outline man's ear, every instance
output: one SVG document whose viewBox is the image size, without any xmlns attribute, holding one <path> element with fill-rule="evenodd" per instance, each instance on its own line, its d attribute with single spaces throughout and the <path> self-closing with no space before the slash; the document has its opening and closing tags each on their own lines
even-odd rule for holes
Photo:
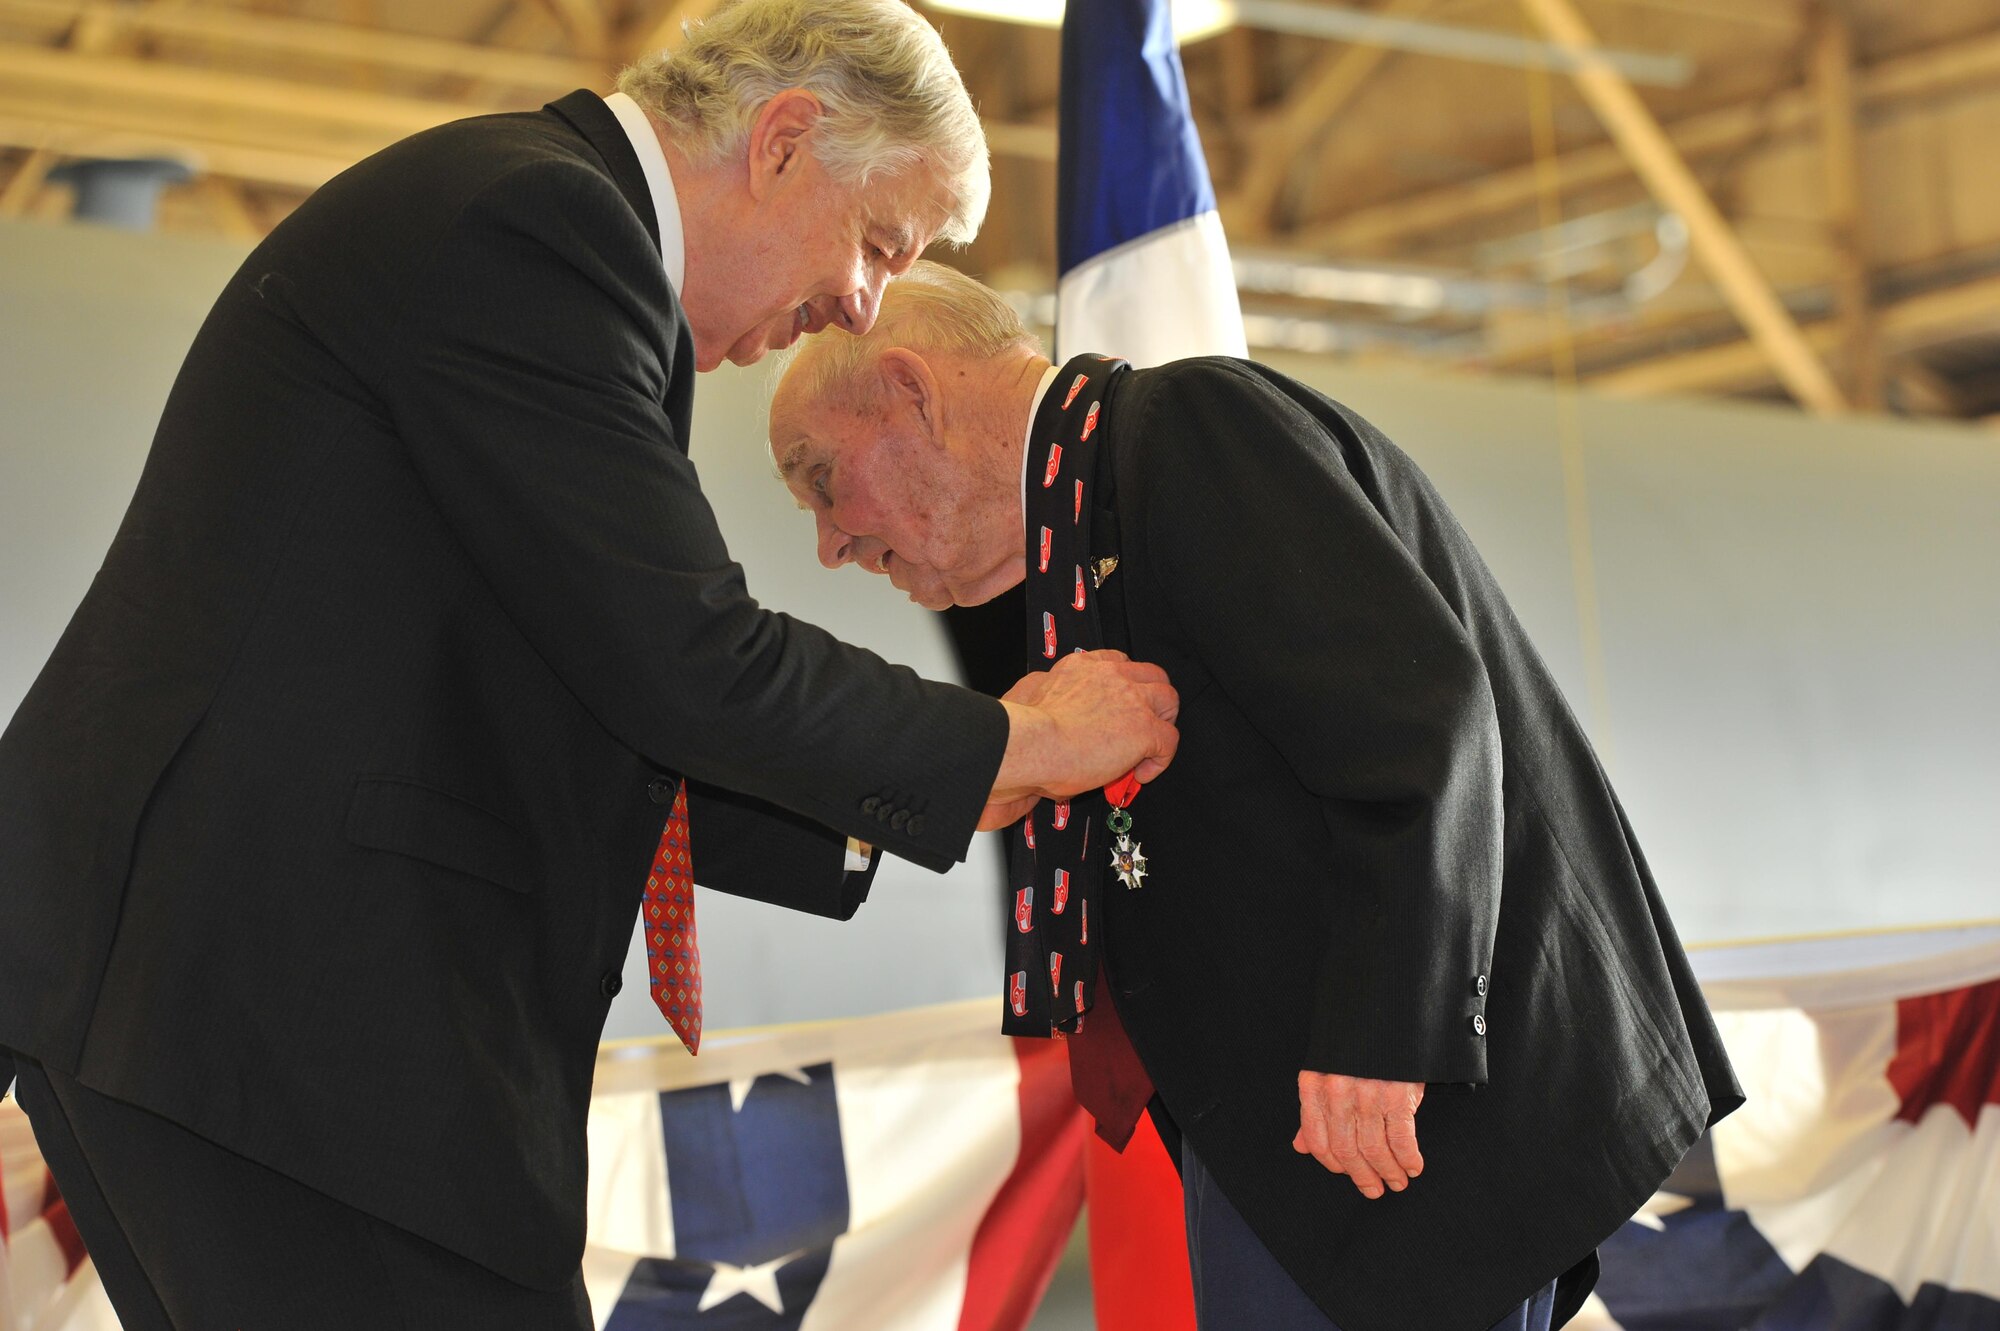
<svg viewBox="0 0 2000 1331">
<path fill-rule="evenodd" d="M 792 88 L 778 92 L 758 110 L 747 135 L 747 161 L 751 193 L 759 199 L 796 174 L 813 150 L 813 133 L 824 111 L 818 96 L 805 89 Z"/>
<path fill-rule="evenodd" d="M 878 368 L 891 411 L 909 417 L 933 445 L 943 444 L 940 385 L 930 366 L 918 353 L 906 347 L 892 346 L 880 353 Z"/>
</svg>

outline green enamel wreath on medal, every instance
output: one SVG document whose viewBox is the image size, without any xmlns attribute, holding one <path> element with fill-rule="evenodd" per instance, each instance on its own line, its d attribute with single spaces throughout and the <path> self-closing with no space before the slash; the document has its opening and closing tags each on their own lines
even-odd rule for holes
<svg viewBox="0 0 2000 1331">
<path fill-rule="evenodd" d="M 1142 887 L 1147 868 L 1140 844 L 1130 839 L 1133 823 L 1128 807 L 1138 792 L 1140 784 L 1135 773 L 1130 773 L 1106 787 L 1104 792 L 1112 807 L 1105 824 L 1115 840 L 1109 851 L 1111 867 L 1116 871 L 1122 884 L 1130 890 Z"/>
</svg>

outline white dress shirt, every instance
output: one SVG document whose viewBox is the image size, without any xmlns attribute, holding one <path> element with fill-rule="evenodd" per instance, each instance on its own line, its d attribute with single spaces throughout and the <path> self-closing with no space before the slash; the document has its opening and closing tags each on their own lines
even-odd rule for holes
<svg viewBox="0 0 2000 1331">
<path fill-rule="evenodd" d="M 649 118 L 633 99 L 622 93 L 615 93 L 603 99 L 627 134 L 644 173 L 653 202 L 660 240 L 663 266 L 677 298 L 681 295 L 685 277 L 685 235 L 677 196 L 664 150 Z"/>
<path fill-rule="evenodd" d="M 1059 371 L 1059 367 L 1052 363 L 1042 376 L 1030 406 L 1024 432 L 1024 444 L 1022 456 L 1021 485 L 1021 526 L 1025 540 L 1026 524 L 1026 494 L 1029 457 L 1032 450 L 1032 436 L 1033 426 L 1041 404 Z"/>
</svg>

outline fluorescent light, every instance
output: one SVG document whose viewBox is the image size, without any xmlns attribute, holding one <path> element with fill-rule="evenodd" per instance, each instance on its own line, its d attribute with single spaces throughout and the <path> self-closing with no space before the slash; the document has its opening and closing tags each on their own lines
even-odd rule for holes
<svg viewBox="0 0 2000 1331">
<path fill-rule="evenodd" d="M 1176 41 L 1184 45 L 1237 26 L 1310 37 L 1380 46 L 1426 55 L 1561 71 L 1597 66 L 1613 67 L 1633 82 L 1676 87 L 1689 83 L 1695 68 L 1687 56 L 1600 48 L 1581 53 L 1507 32 L 1391 15 L 1329 3 L 1302 3 L 1298 0 L 1171 0 Z M 1060 27 L 1065 0 L 921 0 L 930 9 L 995 20 L 1049 27 Z"/>
<path fill-rule="evenodd" d="M 975 17 L 1043 27 L 1060 27 L 1065 7 L 1064 0 L 923 0 L 927 8 Z"/>
<path fill-rule="evenodd" d="M 922 0 L 929 9 L 975 17 L 1051 28 L 1060 27 L 1065 7 L 1064 0 Z M 1211 36 L 1232 26 L 1235 20 L 1235 7 L 1231 0 L 1172 0 L 1174 31 L 1177 42 L 1187 44 Z"/>
<path fill-rule="evenodd" d="M 1301 3 L 1297 0 L 1221 0 L 1231 11 L 1231 18 L 1244 26 L 1283 33 L 1386 47 L 1427 55 L 1569 72 L 1600 65 L 1612 67 L 1634 82 L 1681 87 L 1692 78 L 1693 64 L 1686 56 L 1596 48 L 1586 52 L 1575 52 L 1553 43 L 1528 39 L 1502 31 L 1389 15 L 1327 3 Z"/>
</svg>

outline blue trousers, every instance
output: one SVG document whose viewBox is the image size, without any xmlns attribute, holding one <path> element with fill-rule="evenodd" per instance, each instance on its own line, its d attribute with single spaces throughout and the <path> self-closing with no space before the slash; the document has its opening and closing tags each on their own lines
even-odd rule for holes
<svg viewBox="0 0 2000 1331">
<path fill-rule="evenodd" d="M 1340 1331 L 1256 1237 L 1183 1138 L 1181 1157 L 1187 1233 L 1197 1321 L 1203 1331 Z M 1556 1287 L 1553 1281 L 1493 1326 L 1492 1331 L 1550 1331 Z"/>
</svg>

